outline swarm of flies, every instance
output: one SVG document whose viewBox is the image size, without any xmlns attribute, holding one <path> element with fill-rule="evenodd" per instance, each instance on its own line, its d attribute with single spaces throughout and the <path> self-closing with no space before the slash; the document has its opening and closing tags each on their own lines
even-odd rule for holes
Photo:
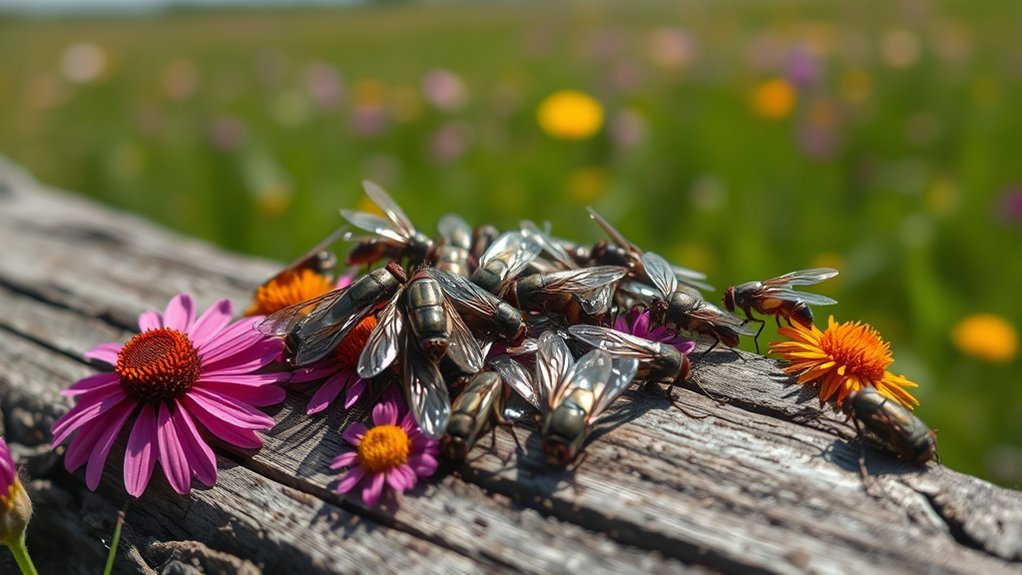
<svg viewBox="0 0 1022 575">
<path fill-rule="evenodd" d="M 735 349 L 745 335 L 757 343 L 767 315 L 784 322 L 813 325 L 811 306 L 835 304 L 834 299 L 792 289 L 821 282 L 839 273 L 829 268 L 799 270 L 770 279 L 742 283 L 725 289 L 722 308 L 706 300 L 702 294 L 711 289 L 700 272 L 672 264 L 658 254 L 638 248 L 594 209 L 588 213 L 607 238 L 590 246 L 556 238 L 548 227 L 523 220 L 519 228 L 501 233 L 492 226 L 473 227 L 454 213 L 440 218 L 435 237 L 418 230 L 397 203 L 379 186 L 365 181 L 363 189 L 382 215 L 342 209 L 348 231 L 336 232 L 277 276 L 304 268 L 331 274 L 337 262 L 328 248 L 339 236 L 354 244 L 345 257 L 346 265 L 365 269 L 351 284 L 270 314 L 258 328 L 285 341 L 285 360 L 293 367 L 306 366 L 333 354 L 345 337 L 371 315 L 377 320 L 358 359 L 357 372 L 362 379 L 398 383 L 423 434 L 440 441 L 442 454 L 455 461 L 463 460 L 479 439 L 496 426 L 521 422 L 523 411 L 533 411 L 545 463 L 560 468 L 578 457 L 600 417 L 634 383 L 675 383 L 688 381 L 694 364 L 719 345 Z M 854 422 L 885 441 L 890 449 L 916 462 L 932 457 L 932 436 L 921 423 L 864 392 L 844 403 Z M 675 334 L 700 337 L 709 344 L 699 358 L 690 358 L 673 345 L 613 329 L 614 319 L 636 309 L 648 311 L 651 322 Z"/>
</svg>

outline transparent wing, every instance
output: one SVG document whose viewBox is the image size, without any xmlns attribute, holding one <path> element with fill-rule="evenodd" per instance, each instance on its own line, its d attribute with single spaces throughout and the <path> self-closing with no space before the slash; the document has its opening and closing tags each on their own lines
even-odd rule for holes
<svg viewBox="0 0 1022 575">
<path fill-rule="evenodd" d="M 702 301 L 699 306 L 688 312 L 690 316 L 699 320 L 718 326 L 729 328 L 742 335 L 755 335 L 757 330 L 748 325 L 748 320 L 732 313 L 721 309 L 707 302 Z"/>
<path fill-rule="evenodd" d="M 768 287 L 760 292 L 762 295 L 790 301 L 803 301 L 808 304 L 815 305 L 833 305 L 838 303 L 837 300 L 819 294 L 803 292 L 784 288 Z"/>
<path fill-rule="evenodd" d="M 777 287 L 784 287 L 796 285 L 812 285 L 833 277 L 839 274 L 838 270 L 831 268 L 815 268 L 795 271 L 777 277 L 762 281 L 763 285 Z"/>
<path fill-rule="evenodd" d="M 323 358 L 333 352 L 347 334 L 373 311 L 376 306 L 371 304 L 355 311 L 338 324 L 328 324 L 308 318 L 301 324 L 296 334 L 297 342 L 296 350 L 294 354 L 294 364 L 300 366 L 307 365 Z"/>
<path fill-rule="evenodd" d="M 594 291 L 575 295 L 576 299 L 587 314 L 594 316 L 601 315 L 609 311 L 613 300 L 614 291 L 610 285 L 608 285 Z"/>
<path fill-rule="evenodd" d="M 404 341 L 404 317 L 398 305 L 402 292 L 400 291 L 393 296 L 388 304 L 378 316 L 377 325 L 371 333 L 360 355 L 357 370 L 359 376 L 365 379 L 377 376 L 390 366 L 398 356 L 401 346 Z"/>
<path fill-rule="evenodd" d="M 645 252 L 642 257 L 643 267 L 647 276 L 664 297 L 678 290 L 678 281 L 674 271 L 670 264 L 660 256 L 652 252 Z"/>
<path fill-rule="evenodd" d="M 480 260 L 480 267 L 484 267 L 494 261 L 504 261 L 505 267 L 501 280 L 515 277 L 521 273 L 530 262 L 538 256 L 542 248 L 539 242 L 532 236 L 520 231 L 504 233 L 488 248 Z"/>
<path fill-rule="evenodd" d="M 336 263 L 336 258 L 332 253 L 327 252 L 327 248 L 338 240 L 346 228 L 343 226 L 333 232 L 323 240 L 304 254 L 290 263 L 279 272 L 262 284 L 265 286 L 275 279 L 284 275 L 301 269 L 312 268 L 320 272 L 324 272 L 333 267 Z"/>
<path fill-rule="evenodd" d="M 467 250 L 471 248 L 472 234 L 472 228 L 460 215 L 449 213 L 441 217 L 437 225 L 439 235 L 445 245 L 455 246 Z"/>
<path fill-rule="evenodd" d="M 410 237 L 415 235 L 415 228 L 411 221 L 399 206 L 380 186 L 368 180 L 363 180 L 363 188 L 371 200 L 384 211 L 389 219 L 403 232 L 406 237 Z"/>
<path fill-rule="evenodd" d="M 591 292 L 620 280 L 627 272 L 627 268 L 620 266 L 596 266 L 551 273 L 545 275 L 546 284 L 543 288 L 543 292 L 557 292 L 582 293 Z"/>
<path fill-rule="evenodd" d="M 400 244 L 405 244 L 411 236 L 405 231 L 395 226 L 391 221 L 372 214 L 344 209 L 340 212 L 344 219 L 354 226 Z M 344 234 L 345 241 L 351 241 L 373 239 L 373 236 L 357 238 L 350 231 Z"/>
<path fill-rule="evenodd" d="M 573 269 L 578 267 L 574 261 L 564 248 L 559 244 L 551 239 L 548 232 L 540 229 L 531 221 L 524 220 L 519 223 L 523 233 L 533 238 L 541 247 L 541 251 L 545 252 L 549 255 L 566 269 Z"/>
<path fill-rule="evenodd" d="M 508 357 L 499 357 L 490 361 L 490 365 L 513 390 L 524 399 L 538 410 L 542 410 L 542 402 L 533 384 L 532 379 L 527 370 L 518 362 Z"/>
<path fill-rule="evenodd" d="M 448 318 L 449 344 L 447 354 L 455 364 L 468 373 L 476 373 L 482 369 L 483 359 L 479 344 L 458 313 L 445 297 L 441 304 Z"/>
<path fill-rule="evenodd" d="M 451 411 L 451 404 L 447 388 L 437 364 L 417 351 L 417 347 L 406 335 L 403 374 L 403 383 L 411 411 L 422 432 L 429 437 L 438 439 L 444 434 Z"/>
<path fill-rule="evenodd" d="M 344 294 L 345 289 L 338 289 L 326 293 L 306 301 L 295 304 L 274 312 L 262 320 L 257 326 L 257 330 L 265 335 L 281 337 L 286 336 L 296 324 L 308 318 L 314 311 L 327 309 Z"/>
<path fill-rule="evenodd" d="M 581 324 L 572 326 L 567 329 L 571 336 L 595 348 L 605 350 L 618 357 L 632 357 L 640 359 L 646 359 L 656 356 L 659 351 L 657 343 L 646 339 L 626 334 L 610 328 L 602 326 Z"/>
<path fill-rule="evenodd" d="M 497 312 L 498 307 L 502 301 L 494 295 L 473 283 L 469 279 L 435 268 L 430 268 L 429 273 L 438 282 L 447 297 L 454 300 L 456 304 L 468 307 L 482 315 L 491 316 Z"/>
<path fill-rule="evenodd" d="M 634 245 L 625 238 L 619 231 L 597 212 L 592 207 L 587 207 L 590 217 L 601 227 L 614 243 L 623 248 L 637 250 Z"/>
<path fill-rule="evenodd" d="M 707 278 L 706 274 L 695 270 L 674 264 L 671 264 L 672 269 L 680 281 L 688 281 L 694 285 L 698 286 L 702 283 L 698 280 L 704 280 Z M 712 289 L 712 287 L 707 289 Z"/>
<path fill-rule="evenodd" d="M 594 349 L 581 357 L 567 376 L 567 381 L 562 392 L 555 403 L 560 403 L 561 399 L 572 391 L 581 389 L 593 392 L 594 396 L 599 393 L 609 380 L 611 374 L 612 358 L 609 353 L 601 349 Z"/>
<path fill-rule="evenodd" d="M 611 404 L 628 388 L 635 376 L 640 362 L 634 358 L 622 358 L 613 360 L 611 372 L 606 384 L 598 390 L 595 404 L 590 414 L 590 423 L 597 421 Z"/>
<path fill-rule="evenodd" d="M 562 338 L 554 332 L 549 331 L 543 333 L 540 337 L 536 357 L 536 373 L 535 384 L 540 400 L 552 409 L 556 402 L 559 389 L 574 364 L 573 356 Z"/>
</svg>

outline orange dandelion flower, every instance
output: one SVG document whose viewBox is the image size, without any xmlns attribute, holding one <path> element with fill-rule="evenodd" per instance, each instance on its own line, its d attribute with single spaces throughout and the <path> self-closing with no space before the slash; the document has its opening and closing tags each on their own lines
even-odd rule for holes
<svg viewBox="0 0 1022 575">
<path fill-rule="evenodd" d="M 797 96 L 794 86 L 782 79 L 776 79 L 762 82 L 754 88 L 752 95 L 752 107 L 754 112 L 761 117 L 770 120 L 778 120 L 788 117 L 792 112 L 796 104 Z"/>
<path fill-rule="evenodd" d="M 1018 344 L 1018 335 L 1014 326 L 1002 317 L 993 314 L 982 313 L 971 315 L 958 322 L 952 330 L 952 341 L 960 352 L 993 363 L 1007 363 L 1013 360 L 1017 354 Z"/>
<path fill-rule="evenodd" d="M 554 93 L 545 98 L 540 104 L 537 111 L 537 120 L 541 128 L 552 137 L 568 140 L 583 140 L 594 136 L 602 126 L 604 118 L 604 111 L 599 102 L 591 96 L 582 92 L 571 90 L 563 90 Z"/>
<path fill-rule="evenodd" d="M 291 305 L 317 297 L 335 288 L 334 282 L 328 277 L 307 268 L 303 268 L 290 272 L 286 272 L 275 277 L 258 288 L 253 298 L 253 302 L 245 312 L 245 316 L 260 315 L 267 315 Z"/>
<path fill-rule="evenodd" d="M 910 409 L 919 403 L 905 388 L 918 386 L 903 376 L 893 374 L 886 369 L 893 361 L 889 346 L 871 326 L 858 322 L 837 323 L 831 315 L 826 330 L 822 332 L 814 326 L 806 327 L 797 324 L 779 329 L 779 333 L 792 341 L 772 342 L 769 347 L 769 352 L 778 354 L 790 364 L 783 369 L 786 374 L 798 374 L 797 382 L 801 384 L 820 383 L 819 396 L 822 403 L 833 398 L 839 408 L 850 392 L 871 386 L 885 396 Z"/>
</svg>

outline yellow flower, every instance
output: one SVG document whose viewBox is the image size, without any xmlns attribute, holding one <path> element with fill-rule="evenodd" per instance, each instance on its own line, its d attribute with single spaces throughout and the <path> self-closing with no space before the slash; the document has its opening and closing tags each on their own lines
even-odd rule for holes
<svg viewBox="0 0 1022 575">
<path fill-rule="evenodd" d="M 253 302 L 245 312 L 245 316 L 258 315 L 267 315 L 294 304 L 311 299 L 326 293 L 335 287 L 333 281 L 328 277 L 307 268 L 302 268 L 297 270 L 281 273 L 259 287 L 253 297 Z"/>
<path fill-rule="evenodd" d="M 995 363 L 1006 363 L 1015 358 L 1018 346 L 1018 336 L 1015 327 L 1004 319 L 997 315 L 983 313 L 970 315 L 956 324 L 952 331 L 952 340 L 955 346 L 963 353 L 987 361 Z"/>
<path fill-rule="evenodd" d="M 794 108 L 797 96 L 794 87 L 784 79 L 773 79 L 759 84 L 754 90 L 752 96 L 752 106 L 755 113 L 764 118 L 773 120 L 782 119 L 790 115 Z"/>
<path fill-rule="evenodd" d="M 590 138 L 600 130 L 604 119 L 604 111 L 600 104 L 592 97 L 582 92 L 569 90 L 563 90 L 551 94 L 540 103 L 537 112 L 537 119 L 540 127 L 552 137 L 573 140 L 578 140 Z"/>
<path fill-rule="evenodd" d="M 822 332 L 814 326 L 804 327 L 797 323 L 779 330 L 779 334 L 792 340 L 785 342 L 772 342 L 769 347 L 770 353 L 776 353 L 790 363 L 783 371 L 788 374 L 798 374 L 797 382 L 801 384 L 820 383 L 819 396 L 822 403 L 833 398 L 838 408 L 851 391 L 869 387 L 876 388 L 878 392 L 910 409 L 919 403 L 905 388 L 918 386 L 905 377 L 893 374 L 886 369 L 893 361 L 888 343 L 883 340 L 874 328 L 860 322 L 847 322 L 838 324 L 831 315 L 826 331 Z"/>
</svg>

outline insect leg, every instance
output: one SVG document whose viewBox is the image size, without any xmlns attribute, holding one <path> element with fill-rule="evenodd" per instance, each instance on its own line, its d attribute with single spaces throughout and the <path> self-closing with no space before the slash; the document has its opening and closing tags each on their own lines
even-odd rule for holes
<svg viewBox="0 0 1022 575">
<path fill-rule="evenodd" d="M 862 476 L 864 488 L 868 493 L 869 490 L 868 486 L 869 476 L 865 463 L 865 440 L 864 435 L 860 427 L 857 419 L 852 418 L 852 421 L 857 433 L 860 450 L 858 461 L 860 472 Z"/>
</svg>

